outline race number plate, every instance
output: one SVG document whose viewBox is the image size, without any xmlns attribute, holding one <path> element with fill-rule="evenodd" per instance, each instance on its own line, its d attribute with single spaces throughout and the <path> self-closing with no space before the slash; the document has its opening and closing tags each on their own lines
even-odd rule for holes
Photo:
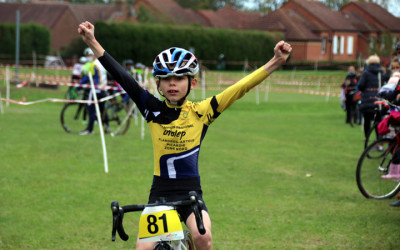
<svg viewBox="0 0 400 250">
<path fill-rule="evenodd" d="M 173 207 L 169 206 L 155 206 L 153 207 L 146 207 L 143 211 L 140 218 L 139 225 L 139 240 L 143 242 L 156 242 L 161 240 L 163 241 L 180 240 L 184 238 L 183 230 L 182 225 L 177 212 Z"/>
</svg>

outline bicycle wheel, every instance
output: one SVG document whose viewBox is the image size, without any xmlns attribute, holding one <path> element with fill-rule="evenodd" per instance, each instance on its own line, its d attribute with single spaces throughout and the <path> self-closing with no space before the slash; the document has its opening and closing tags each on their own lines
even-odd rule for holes
<svg viewBox="0 0 400 250">
<path fill-rule="evenodd" d="M 60 119 L 63 128 L 66 132 L 71 133 L 78 133 L 84 130 L 87 126 L 89 120 L 89 116 L 88 107 L 86 104 L 78 103 L 67 103 L 63 108 L 61 112 Z"/>
<path fill-rule="evenodd" d="M 395 140 L 389 139 L 382 139 L 373 143 L 366 148 L 359 159 L 356 172 L 357 185 L 360 191 L 366 198 L 383 199 L 393 197 L 400 189 L 400 184 L 398 179 L 384 179 L 380 176 L 388 174 L 390 164 L 392 160 L 392 155 L 397 148 Z"/>
<path fill-rule="evenodd" d="M 184 237 L 183 241 L 184 241 L 183 243 L 185 246 L 187 250 L 195 250 L 195 247 L 192 235 L 191 235 L 190 231 L 186 231 L 185 229 L 184 233 Z"/>
<path fill-rule="evenodd" d="M 186 230 L 183 231 L 184 235 L 184 238 L 181 240 L 172 241 L 171 244 L 172 242 L 173 249 L 188 250 L 195 250 L 195 247 L 192 235 L 191 235 L 190 231 Z"/>
<path fill-rule="evenodd" d="M 108 105 L 107 105 L 102 115 L 103 123 L 107 124 L 108 122 L 108 126 L 105 126 L 106 132 L 111 134 L 114 135 L 123 135 L 128 130 L 130 122 L 130 119 L 131 115 L 129 114 L 129 110 L 127 106 L 122 102 L 113 102 Z"/>
<path fill-rule="evenodd" d="M 155 250 L 174 250 L 174 248 L 167 242 L 160 242 L 152 249 Z"/>
</svg>

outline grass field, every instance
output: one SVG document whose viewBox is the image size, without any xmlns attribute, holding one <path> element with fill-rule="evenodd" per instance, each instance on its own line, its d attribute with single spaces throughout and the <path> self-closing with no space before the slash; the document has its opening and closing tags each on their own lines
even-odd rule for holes
<svg viewBox="0 0 400 250">
<path fill-rule="evenodd" d="M 355 170 L 358 158 L 362 150 L 362 132 L 359 126 L 353 128 L 344 124 L 345 115 L 340 107 L 338 98 L 331 98 L 327 102 L 325 97 L 301 94 L 270 92 L 268 102 L 262 101 L 256 106 L 254 92 L 250 92 L 223 114 L 212 124 L 204 141 L 200 156 L 200 169 L 205 199 L 213 222 L 214 249 L 394 249 L 399 247 L 400 209 L 387 206 L 389 201 L 366 200 L 358 191 L 355 180 Z M 0 117 L 0 249 L 103 249 L 134 248 L 139 214 L 126 214 L 125 227 L 131 239 L 125 243 L 118 238 L 116 242 L 111 242 L 111 219 L 110 202 L 117 199 L 121 205 L 146 202 L 153 174 L 153 158 L 151 140 L 147 129 L 144 141 L 140 139 L 140 127 L 132 124 L 127 134 L 120 137 L 106 137 L 110 173 L 104 173 L 102 152 L 98 130 L 94 135 L 82 136 L 67 134 L 62 129 L 58 119 L 63 103 L 44 103 L 27 106 L 11 105 L 7 108 L 3 102 L 4 112 Z M 26 94 L 28 101 L 50 97 L 63 98 L 64 89 L 11 89 L 12 99 L 20 99 Z M 194 98 L 199 98 L 202 94 L 197 90 Z M 5 88 L 0 88 L 4 96 Z"/>
</svg>

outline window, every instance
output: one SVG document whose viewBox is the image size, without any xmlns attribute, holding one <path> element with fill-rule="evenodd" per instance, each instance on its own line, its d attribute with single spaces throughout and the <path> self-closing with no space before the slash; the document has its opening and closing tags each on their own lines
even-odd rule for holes
<svg viewBox="0 0 400 250">
<path fill-rule="evenodd" d="M 347 53 L 348 55 L 352 55 L 353 53 L 353 36 L 348 36 L 347 39 Z"/>
<path fill-rule="evenodd" d="M 326 38 L 322 38 L 321 45 L 322 45 L 321 52 L 323 54 L 325 54 L 326 50 Z"/>
<path fill-rule="evenodd" d="M 337 54 L 338 52 L 338 38 L 335 34 L 335 36 L 333 36 L 332 49 L 333 54 Z"/>
<path fill-rule="evenodd" d="M 340 45 L 339 46 L 340 50 L 340 54 L 344 54 L 344 36 L 340 36 Z"/>
</svg>

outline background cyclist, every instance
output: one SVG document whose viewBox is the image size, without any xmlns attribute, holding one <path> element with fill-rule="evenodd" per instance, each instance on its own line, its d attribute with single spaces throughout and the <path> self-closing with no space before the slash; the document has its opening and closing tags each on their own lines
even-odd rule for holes
<svg viewBox="0 0 400 250">
<path fill-rule="evenodd" d="M 84 54 L 88 62 L 83 66 L 82 74 L 82 78 L 79 83 L 82 84 L 90 84 L 89 75 L 90 71 L 93 78 L 94 84 L 96 88 L 95 92 L 96 92 L 98 100 L 108 95 L 107 94 L 106 91 L 100 89 L 105 86 L 106 86 L 108 82 L 107 77 L 107 72 L 100 62 L 95 58 L 93 51 L 89 48 L 85 48 Z M 88 105 L 89 115 L 89 121 L 86 129 L 80 132 L 80 135 L 92 134 L 95 120 L 96 120 L 96 115 L 95 106 L 93 103 Z M 102 113 L 104 109 L 104 101 L 99 103 L 100 112 Z M 88 100 L 93 101 L 93 93 L 90 89 Z M 107 129 L 107 121 L 105 121 L 105 126 Z"/>
</svg>

